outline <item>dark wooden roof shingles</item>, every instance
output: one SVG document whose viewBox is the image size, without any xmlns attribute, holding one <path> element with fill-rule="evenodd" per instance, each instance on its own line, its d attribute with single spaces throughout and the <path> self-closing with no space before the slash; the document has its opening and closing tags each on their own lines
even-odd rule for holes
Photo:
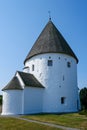
<svg viewBox="0 0 87 130">
<path fill-rule="evenodd" d="M 22 79 L 25 85 L 26 86 L 28 86 L 31 87 L 29 86 L 33 87 L 37 87 L 44 88 L 44 86 L 37 80 L 33 74 L 22 72 L 18 71 L 18 72 Z"/>
<path fill-rule="evenodd" d="M 46 53 L 63 53 L 71 56 L 75 58 L 78 64 L 78 60 L 76 56 L 66 41 L 58 30 L 52 22 L 53 21 L 49 21 L 45 27 L 42 31 L 35 43 L 28 54 L 24 62 L 24 64 L 27 60 L 36 55 Z"/>
<path fill-rule="evenodd" d="M 7 90 L 23 90 L 23 89 L 17 77 L 15 75 L 10 82 L 2 89 L 2 91 Z"/>
<path fill-rule="evenodd" d="M 44 88 L 44 86 L 31 74 L 18 71 L 19 74 L 24 83 L 25 87 L 27 86 L 28 87 L 33 87 L 40 88 Z M 21 85 L 19 80 L 17 76 L 14 76 L 10 82 L 2 89 L 2 91 L 7 90 L 23 90 L 23 89 L 22 85 Z"/>
</svg>

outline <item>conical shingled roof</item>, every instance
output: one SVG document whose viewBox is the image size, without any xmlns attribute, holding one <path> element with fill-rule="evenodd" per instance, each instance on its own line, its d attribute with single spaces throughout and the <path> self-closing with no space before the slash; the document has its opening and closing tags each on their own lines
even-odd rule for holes
<svg viewBox="0 0 87 130">
<path fill-rule="evenodd" d="M 26 58 L 24 62 L 24 63 L 29 59 L 34 56 L 39 54 L 50 53 L 63 53 L 71 56 L 75 58 L 78 64 L 78 60 L 76 56 L 66 41 L 58 30 L 55 26 L 52 21 L 49 21 L 39 36 L 32 48 Z"/>
</svg>

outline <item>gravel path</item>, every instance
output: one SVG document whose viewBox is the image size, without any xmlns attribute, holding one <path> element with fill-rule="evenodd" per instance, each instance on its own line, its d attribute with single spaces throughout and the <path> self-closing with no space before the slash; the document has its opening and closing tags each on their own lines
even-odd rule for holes
<svg viewBox="0 0 87 130">
<path fill-rule="evenodd" d="M 49 126 L 63 129 L 64 130 L 81 130 L 76 128 L 71 128 L 67 127 L 54 124 L 50 123 L 42 122 L 34 120 L 27 119 L 17 116 L 10 116 L 21 120 L 25 120 L 26 121 L 35 123 Z"/>
</svg>

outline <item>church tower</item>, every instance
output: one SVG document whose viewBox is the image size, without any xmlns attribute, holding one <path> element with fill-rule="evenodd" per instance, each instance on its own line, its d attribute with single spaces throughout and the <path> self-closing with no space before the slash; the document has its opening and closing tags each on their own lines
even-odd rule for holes
<svg viewBox="0 0 87 130">
<path fill-rule="evenodd" d="M 25 68 L 24 67 L 24 72 L 31 73 L 35 76 L 42 85 L 45 86 L 43 102 L 43 112 L 67 112 L 78 111 L 79 106 L 78 102 L 79 102 L 78 96 L 77 77 L 77 66 L 78 60 L 76 56 L 66 41 L 58 30 L 55 26 L 51 20 L 49 20 L 49 21 L 41 33 L 31 49 L 24 62 Z"/>
</svg>

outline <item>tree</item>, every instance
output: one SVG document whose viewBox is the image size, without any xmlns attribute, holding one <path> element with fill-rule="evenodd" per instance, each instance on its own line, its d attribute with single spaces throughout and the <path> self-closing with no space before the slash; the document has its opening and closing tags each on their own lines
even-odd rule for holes
<svg viewBox="0 0 87 130">
<path fill-rule="evenodd" d="M 80 92 L 80 96 L 81 108 L 83 109 L 87 109 L 87 88 L 85 87 L 81 89 Z"/>
<path fill-rule="evenodd" d="M 0 105 L 2 105 L 2 95 L 0 95 Z"/>
</svg>

